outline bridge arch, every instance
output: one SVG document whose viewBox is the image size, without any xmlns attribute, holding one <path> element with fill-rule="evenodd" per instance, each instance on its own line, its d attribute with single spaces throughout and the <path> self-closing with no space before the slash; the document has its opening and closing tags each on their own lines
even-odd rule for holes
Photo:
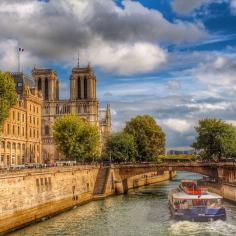
<svg viewBox="0 0 236 236">
<path fill-rule="evenodd" d="M 140 164 L 142 165 L 120 165 L 113 167 L 116 173 L 120 174 L 121 179 L 124 179 L 132 177 L 138 175 L 152 172 L 169 171 L 184 171 L 196 173 L 216 178 L 218 177 L 218 171 L 216 167 L 204 166 L 198 166 L 178 165 L 165 165 L 167 166 L 151 164 L 152 165 L 144 165 Z"/>
<path fill-rule="evenodd" d="M 219 177 L 218 171 L 218 167 L 219 166 L 202 163 L 174 163 L 168 164 L 164 163 L 166 164 L 141 164 L 119 165 L 113 165 L 112 168 L 115 173 L 115 176 L 118 177 L 120 185 L 122 185 L 119 187 L 124 189 L 122 190 L 125 192 L 129 189 L 128 186 L 128 182 L 136 176 L 144 175 L 152 172 L 155 173 L 164 173 L 164 171 L 168 171 L 169 172 L 169 176 L 170 178 L 174 170 L 175 171 L 183 171 L 201 174 L 204 175 L 218 179 Z"/>
</svg>

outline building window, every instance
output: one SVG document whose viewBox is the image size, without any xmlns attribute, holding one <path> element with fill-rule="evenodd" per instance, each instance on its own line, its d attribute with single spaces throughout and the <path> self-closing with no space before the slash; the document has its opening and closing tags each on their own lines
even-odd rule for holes
<svg viewBox="0 0 236 236">
<path fill-rule="evenodd" d="M 15 154 L 12 154 L 12 164 L 15 164 Z"/>
<path fill-rule="evenodd" d="M 11 147 L 11 143 L 9 142 L 7 142 L 7 149 L 10 149 Z"/>
<path fill-rule="evenodd" d="M 21 149 L 21 145 L 22 144 L 18 143 L 17 148 L 19 151 Z"/>
<path fill-rule="evenodd" d="M 15 135 L 15 125 L 13 125 L 13 135 Z"/>
<path fill-rule="evenodd" d="M 10 124 L 7 124 L 7 134 L 10 135 Z"/>
<path fill-rule="evenodd" d="M 18 111 L 18 121 L 20 121 L 20 113 Z"/>
<path fill-rule="evenodd" d="M 16 147 L 16 143 L 13 143 L 12 146 L 12 151 L 14 151 L 15 153 Z"/>
<path fill-rule="evenodd" d="M 4 150 L 5 144 L 5 142 L 3 140 L 1 143 L 1 149 Z"/>
<path fill-rule="evenodd" d="M 21 161 L 20 155 L 17 155 L 17 160 L 16 160 L 19 165 Z"/>
<path fill-rule="evenodd" d="M 22 127 L 22 136 L 26 135 L 25 134 L 24 127 Z"/>
<path fill-rule="evenodd" d="M 2 152 L 1 157 L 1 162 L 4 162 L 4 154 Z"/>
<path fill-rule="evenodd" d="M 7 165 L 10 165 L 10 155 L 8 153 L 7 158 Z"/>
<path fill-rule="evenodd" d="M 49 126 L 47 124 L 45 127 L 45 135 L 49 135 Z"/>
<path fill-rule="evenodd" d="M 18 136 L 20 136 L 20 126 L 18 126 Z"/>
<path fill-rule="evenodd" d="M 24 122 L 24 114 L 22 114 L 22 122 Z"/>
<path fill-rule="evenodd" d="M 13 111 L 12 116 L 13 116 L 13 120 L 15 120 L 15 111 Z"/>
<path fill-rule="evenodd" d="M 49 112 L 49 107 L 48 103 L 45 107 L 45 113 L 48 114 Z"/>
</svg>

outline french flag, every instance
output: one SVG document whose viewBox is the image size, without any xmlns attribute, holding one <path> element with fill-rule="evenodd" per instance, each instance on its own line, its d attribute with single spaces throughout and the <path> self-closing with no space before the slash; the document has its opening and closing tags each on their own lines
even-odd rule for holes
<svg viewBox="0 0 236 236">
<path fill-rule="evenodd" d="M 19 48 L 19 52 L 24 52 L 24 48 Z"/>
</svg>

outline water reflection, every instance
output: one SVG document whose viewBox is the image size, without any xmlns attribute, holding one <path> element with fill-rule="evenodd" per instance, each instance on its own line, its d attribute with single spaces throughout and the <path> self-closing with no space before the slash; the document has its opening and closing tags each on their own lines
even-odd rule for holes
<svg viewBox="0 0 236 236">
<path fill-rule="evenodd" d="M 224 203 L 227 210 L 227 221 L 218 221 L 210 223 L 195 223 L 184 221 L 177 221 L 171 220 L 167 199 L 168 192 L 179 184 L 180 179 L 196 179 L 201 177 L 199 175 L 188 173 L 179 173 L 175 180 L 171 181 L 167 181 L 159 184 L 137 189 L 130 191 L 128 195 L 122 195 L 108 198 L 101 201 L 92 202 L 57 216 L 51 219 L 31 226 L 11 234 L 13 236 L 49 236 L 58 235 L 97 236 L 149 236 L 196 235 L 203 236 L 212 235 L 216 236 L 225 235 L 236 235 L 236 228 L 235 224 L 236 216 L 236 206 L 229 203 Z"/>
</svg>

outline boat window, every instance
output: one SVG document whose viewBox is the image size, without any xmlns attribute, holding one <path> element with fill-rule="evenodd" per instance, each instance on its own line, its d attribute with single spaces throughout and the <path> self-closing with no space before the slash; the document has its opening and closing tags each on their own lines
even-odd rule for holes
<svg viewBox="0 0 236 236">
<path fill-rule="evenodd" d="M 174 208 L 177 209 L 187 209 L 192 206 L 192 204 L 191 200 L 179 200 L 175 199 L 174 202 Z"/>
<path fill-rule="evenodd" d="M 194 199 L 192 200 L 193 206 L 206 206 L 207 204 L 207 200 L 201 199 Z"/>
<path fill-rule="evenodd" d="M 207 205 L 208 208 L 220 208 L 222 205 L 222 200 L 220 199 L 209 199 Z"/>
</svg>

